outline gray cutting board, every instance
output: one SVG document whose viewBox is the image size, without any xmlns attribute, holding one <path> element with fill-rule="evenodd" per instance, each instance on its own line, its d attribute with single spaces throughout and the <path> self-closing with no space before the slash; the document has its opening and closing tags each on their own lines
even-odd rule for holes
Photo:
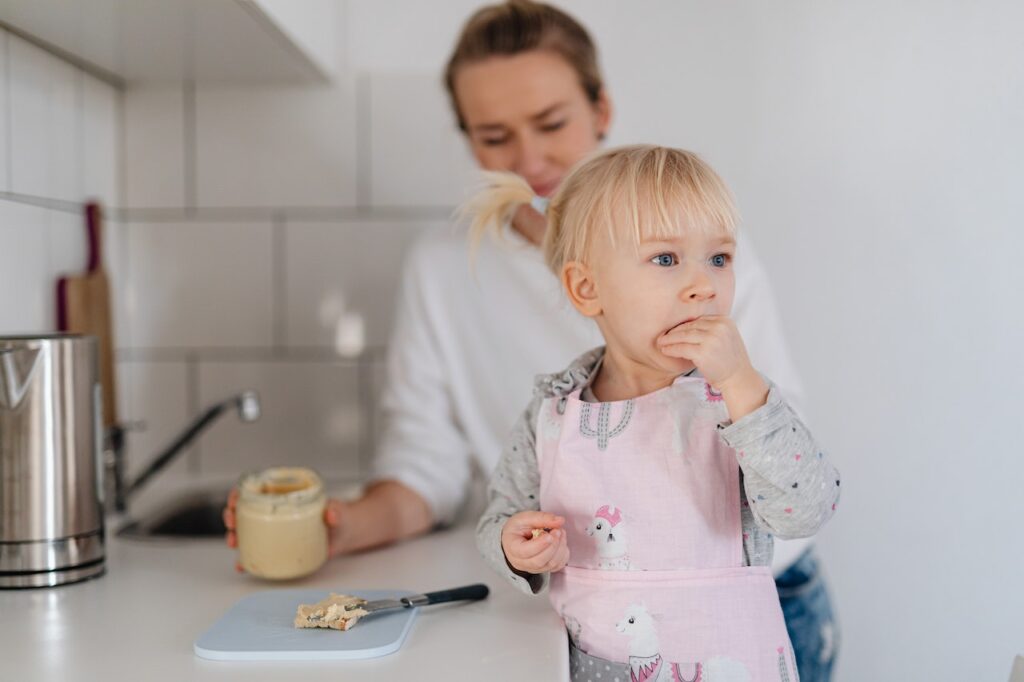
<svg viewBox="0 0 1024 682">
<path fill-rule="evenodd" d="M 298 629 L 292 624 L 299 604 L 311 604 L 328 597 L 329 591 L 313 589 L 288 589 L 259 592 L 241 599 L 194 642 L 194 653 L 204 659 L 245 661 L 262 660 L 335 660 L 379 657 L 395 652 L 400 648 L 410 630 L 418 609 L 411 608 L 382 613 L 362 618 L 348 631 L 324 629 Z M 339 589 L 334 592 L 354 595 L 368 600 L 407 596 L 415 593 L 401 590 L 362 590 L 348 591 Z"/>
</svg>

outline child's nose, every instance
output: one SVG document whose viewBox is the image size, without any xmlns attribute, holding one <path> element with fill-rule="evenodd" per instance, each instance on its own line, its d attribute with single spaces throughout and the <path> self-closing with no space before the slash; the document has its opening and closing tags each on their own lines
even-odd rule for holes
<svg viewBox="0 0 1024 682">
<path fill-rule="evenodd" d="M 701 267 L 689 280 L 682 289 L 680 293 L 680 298 L 685 301 L 698 301 L 707 300 L 715 296 L 715 290 L 711 279 Z"/>
</svg>

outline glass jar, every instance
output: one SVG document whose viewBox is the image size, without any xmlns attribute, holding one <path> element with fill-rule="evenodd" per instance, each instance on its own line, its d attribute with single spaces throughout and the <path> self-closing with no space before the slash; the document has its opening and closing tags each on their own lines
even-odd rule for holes
<svg viewBox="0 0 1024 682">
<path fill-rule="evenodd" d="M 326 497 L 323 484 L 319 475 L 311 469 L 296 467 L 277 467 L 243 476 L 238 484 L 239 496 L 236 509 L 236 528 L 240 563 L 245 571 L 263 578 L 281 580 L 300 577 L 313 573 L 326 561 L 328 555 L 327 532 L 323 519 Z"/>
</svg>

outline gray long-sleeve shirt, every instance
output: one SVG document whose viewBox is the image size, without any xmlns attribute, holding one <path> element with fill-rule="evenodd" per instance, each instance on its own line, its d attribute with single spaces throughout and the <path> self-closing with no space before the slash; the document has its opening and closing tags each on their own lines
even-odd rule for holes
<svg viewBox="0 0 1024 682">
<path fill-rule="evenodd" d="M 769 393 L 765 404 L 736 422 L 719 424 L 719 436 L 727 446 L 744 455 L 739 459 L 744 560 L 746 566 L 767 566 L 772 562 L 773 536 L 786 539 L 812 536 L 832 516 L 839 498 L 840 477 L 810 432 L 786 402 L 775 385 L 768 380 Z M 550 397 L 562 397 L 589 386 L 603 358 L 604 348 L 597 348 L 583 355 L 562 372 L 538 377 L 533 398 L 513 429 L 488 487 L 488 505 L 477 526 L 477 545 L 483 556 L 496 571 L 525 593 L 537 593 L 544 587 L 547 575 L 532 575 L 527 578 L 510 569 L 501 546 L 501 531 L 507 519 L 517 512 L 539 510 L 540 473 L 537 464 L 535 431 L 538 411 L 543 400 Z"/>
</svg>

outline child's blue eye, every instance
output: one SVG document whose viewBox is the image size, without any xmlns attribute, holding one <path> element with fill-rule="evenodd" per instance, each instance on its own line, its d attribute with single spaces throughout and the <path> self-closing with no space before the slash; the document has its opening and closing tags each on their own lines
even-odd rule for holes
<svg viewBox="0 0 1024 682">
<path fill-rule="evenodd" d="M 719 268 L 724 267 L 728 264 L 730 258 L 729 254 L 726 254 L 717 254 L 712 257 L 711 261 L 714 266 Z"/>
<path fill-rule="evenodd" d="M 664 253 L 658 255 L 651 259 L 651 262 L 662 267 L 669 267 L 676 264 L 676 260 L 674 254 Z"/>
</svg>

